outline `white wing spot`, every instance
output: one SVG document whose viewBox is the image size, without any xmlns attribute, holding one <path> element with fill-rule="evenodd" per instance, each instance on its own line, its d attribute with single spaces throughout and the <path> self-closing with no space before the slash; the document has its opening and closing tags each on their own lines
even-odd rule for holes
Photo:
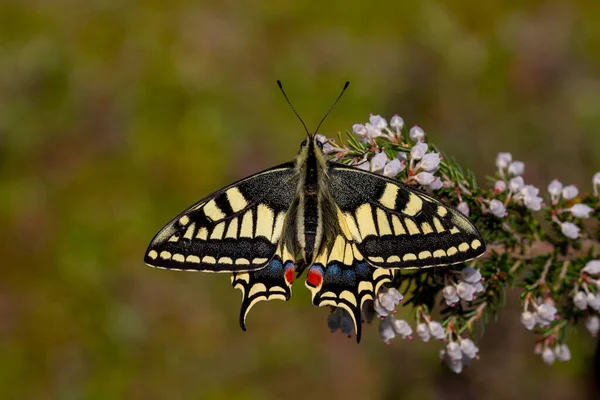
<svg viewBox="0 0 600 400">
<path fill-rule="evenodd" d="M 244 215 L 242 221 L 242 223 L 240 233 L 240 237 L 245 237 L 252 238 L 253 236 L 253 222 L 252 213 L 251 211 L 247 211 Z"/>
<path fill-rule="evenodd" d="M 471 246 L 474 250 L 478 249 L 481 245 L 481 242 L 478 240 L 476 239 L 472 241 Z"/>
<path fill-rule="evenodd" d="M 458 250 L 462 252 L 464 252 L 468 251 L 470 246 L 466 242 L 462 243 L 458 246 Z"/>
<path fill-rule="evenodd" d="M 417 258 L 415 254 L 411 253 L 408 253 L 403 255 L 403 261 L 409 261 L 416 260 Z"/>
<path fill-rule="evenodd" d="M 226 191 L 227 198 L 233 211 L 238 212 L 247 207 L 248 203 L 240 191 L 238 187 L 234 187 Z"/>
<path fill-rule="evenodd" d="M 371 262 L 376 263 L 383 263 L 384 261 L 383 257 L 375 256 L 373 257 L 368 257 Z"/>
<path fill-rule="evenodd" d="M 186 214 L 179 219 L 179 223 L 183 226 L 186 226 L 189 222 L 190 220 L 188 216 Z"/>
<path fill-rule="evenodd" d="M 278 214 L 276 218 L 275 223 L 273 230 L 273 234 L 271 238 L 270 239 L 272 243 L 274 243 L 278 242 L 283 230 L 283 227 L 285 219 L 286 213 L 282 212 Z"/>
<path fill-rule="evenodd" d="M 179 262 L 183 262 L 185 261 L 185 257 L 181 254 L 174 254 L 172 257 L 173 260 Z"/>
<path fill-rule="evenodd" d="M 220 264 L 232 264 L 233 262 L 233 260 L 229 257 L 220 257 L 217 263 Z"/>
<path fill-rule="evenodd" d="M 439 205 L 437 209 L 437 213 L 442 217 L 446 216 L 448 212 L 447 208 L 443 206 Z"/>
<path fill-rule="evenodd" d="M 208 231 L 206 227 L 203 227 L 199 229 L 196 237 L 197 239 L 206 240 L 208 236 Z"/>
<path fill-rule="evenodd" d="M 438 218 L 434 217 L 433 216 L 433 220 L 434 226 L 437 232 L 440 233 L 444 232 L 445 230 L 444 226 L 441 223 Z"/>
<path fill-rule="evenodd" d="M 202 258 L 202 263 L 209 264 L 214 264 L 216 263 L 216 259 L 214 257 L 210 256 L 206 256 Z"/>
<path fill-rule="evenodd" d="M 394 215 L 392 215 L 392 223 L 395 235 L 402 235 L 406 234 L 406 232 L 398 216 Z"/>
<path fill-rule="evenodd" d="M 247 259 L 243 258 L 237 258 L 235 262 L 236 265 L 249 265 L 250 263 L 251 262 Z"/>
<path fill-rule="evenodd" d="M 203 209 L 205 214 L 210 220 L 214 221 L 218 221 L 224 218 L 226 216 L 216 204 L 215 199 L 211 200 L 207 203 L 206 204 Z"/>
<path fill-rule="evenodd" d="M 418 258 L 422 260 L 422 259 L 426 259 L 431 257 L 432 255 L 430 251 L 423 251 L 418 254 Z"/>
<path fill-rule="evenodd" d="M 444 257 L 446 256 L 446 252 L 443 250 L 442 249 L 438 249 L 433 252 L 433 257 L 440 258 Z"/>
<path fill-rule="evenodd" d="M 156 259 L 158 255 L 156 251 L 155 250 L 152 250 L 148 253 L 148 257 L 154 260 L 155 259 Z"/>
<path fill-rule="evenodd" d="M 456 249 L 457 248 L 453 246 L 451 247 L 447 250 L 447 254 L 448 256 L 452 256 L 458 252 L 458 250 Z"/>
<path fill-rule="evenodd" d="M 222 222 L 216 225 L 210 236 L 210 239 L 213 240 L 218 240 L 222 239 L 224 231 L 225 224 L 226 223 Z"/>
<path fill-rule="evenodd" d="M 387 262 L 388 263 L 396 263 L 401 261 L 400 257 L 396 255 L 395 255 L 388 257 Z"/>
<path fill-rule="evenodd" d="M 425 234 L 433 233 L 433 230 L 430 224 L 426 222 L 425 222 L 421 224 L 421 229 L 424 235 Z"/>
<path fill-rule="evenodd" d="M 200 258 L 198 256 L 194 255 L 190 255 L 186 258 L 186 262 L 193 263 L 200 263 Z"/>
<path fill-rule="evenodd" d="M 195 229 L 195 223 L 192 223 L 187 229 L 185 235 L 184 233 L 184 238 L 190 240 L 192 239 Z"/>
<path fill-rule="evenodd" d="M 260 265 L 264 264 L 268 262 L 268 259 L 266 258 L 255 258 L 252 260 L 252 264 L 259 265 Z"/>
<path fill-rule="evenodd" d="M 227 231 L 225 237 L 228 238 L 237 238 L 238 222 L 238 218 L 233 218 L 235 219 L 231 220 L 228 226 Z"/>
<path fill-rule="evenodd" d="M 273 212 L 269 207 L 264 204 L 259 204 L 257 210 L 256 237 L 262 236 L 268 239 L 272 237 L 274 222 L 274 216 Z"/>
<path fill-rule="evenodd" d="M 166 260 L 171 259 L 171 253 L 167 251 L 162 251 L 160 254 L 160 258 L 164 259 Z"/>
<path fill-rule="evenodd" d="M 412 193 L 409 195 L 409 199 L 403 211 L 401 211 L 405 214 L 410 216 L 414 216 L 421 211 L 423 202 L 421 198 L 417 195 Z"/>
<path fill-rule="evenodd" d="M 371 206 L 368 204 L 362 204 L 356 211 L 356 218 L 362 238 L 364 238 L 370 235 L 377 235 L 377 232 L 374 223 Z"/>
<path fill-rule="evenodd" d="M 415 222 L 410 219 L 405 219 L 405 224 L 407 228 L 409 233 L 412 235 L 420 234 L 421 233 L 418 228 Z"/>
<path fill-rule="evenodd" d="M 380 199 L 380 203 L 384 206 L 390 209 L 395 209 L 396 200 L 399 187 L 393 184 L 387 183 L 383 194 Z"/>
<path fill-rule="evenodd" d="M 382 236 L 387 235 L 391 235 L 392 233 L 391 228 L 389 224 L 388 218 L 386 214 L 382 209 L 378 208 L 376 213 L 377 217 L 377 221 L 379 229 L 379 235 Z"/>
</svg>

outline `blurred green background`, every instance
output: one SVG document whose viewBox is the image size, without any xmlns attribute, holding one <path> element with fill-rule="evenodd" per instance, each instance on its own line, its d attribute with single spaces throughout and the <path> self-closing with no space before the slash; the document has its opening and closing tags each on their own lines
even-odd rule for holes
<svg viewBox="0 0 600 400">
<path fill-rule="evenodd" d="M 274 83 L 279 78 L 309 127 L 314 127 L 347 79 L 353 83 L 321 131 L 330 136 L 368 118 L 368 114 L 401 115 L 409 126 L 419 124 L 439 146 L 482 177 L 492 172 L 496 152 L 507 151 L 526 163 L 525 181 L 544 186 L 555 177 L 589 191 L 592 173 L 600 167 L 600 2 L 596 1 L 416 1 L 380 6 L 361 1 L 279 2 L 274 0 L 244 4 L 237 1 L 143 1 L 3 0 L 0 4 L 0 243 L 2 274 L 0 281 L 0 399 L 99 399 L 122 398 L 167 399 L 350 399 L 505 399 L 537 397 L 551 399 L 591 397 L 591 359 L 595 345 L 585 330 L 571 337 L 572 361 L 548 368 L 533 352 L 533 336 L 520 325 L 518 296 L 512 293 L 507 308 L 480 341 L 482 358 L 458 376 L 441 367 L 437 356 L 442 344 L 397 340 L 385 347 L 373 326 L 367 328 L 361 344 L 326 330 L 326 309 L 314 309 L 302 281 L 297 282 L 292 301 L 261 303 L 250 313 L 246 334 L 238 326 L 240 293 L 231 289 L 228 275 L 181 273 L 150 269 L 141 262 L 147 244 L 160 227 L 191 203 L 238 178 L 293 158 L 304 133 Z"/>
</svg>

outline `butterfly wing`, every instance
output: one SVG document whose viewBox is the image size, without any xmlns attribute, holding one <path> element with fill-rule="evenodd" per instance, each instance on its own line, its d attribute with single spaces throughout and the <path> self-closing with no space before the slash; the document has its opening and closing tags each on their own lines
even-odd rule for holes
<svg viewBox="0 0 600 400">
<path fill-rule="evenodd" d="M 486 251 L 484 241 L 477 229 L 462 213 L 420 191 L 388 178 L 337 163 L 329 163 L 329 173 L 331 193 L 345 220 L 358 249 L 372 266 L 386 268 L 419 268 L 460 263 L 478 257 Z"/>
<path fill-rule="evenodd" d="M 358 342 L 360 342 L 362 329 L 362 317 L 361 312 L 363 304 L 366 300 L 374 300 L 377 292 L 383 283 L 390 282 L 393 278 L 393 271 L 388 269 L 375 268 L 370 265 L 366 261 L 351 238 L 344 220 L 337 219 L 342 233 L 337 236 L 333 245 L 329 248 L 325 247 L 318 255 L 315 262 L 310 268 L 307 275 L 306 284 L 312 294 L 312 301 L 315 306 L 330 306 L 343 308 L 349 313 L 353 321 Z"/>
<path fill-rule="evenodd" d="M 291 296 L 291 286 L 295 275 L 294 258 L 283 243 L 281 243 L 276 254 L 270 261 L 266 267 L 256 271 L 242 272 L 234 272 L 232 275 L 232 286 L 242 291 L 242 303 L 240 313 L 239 322 L 241 327 L 245 332 L 246 328 L 245 322 L 248 312 L 257 302 L 277 299 L 287 301 Z"/>
<path fill-rule="evenodd" d="M 256 174 L 224 188 L 201 200 L 187 209 L 162 228 L 151 242 L 143 260 L 150 266 L 170 269 L 221 272 L 234 272 L 255 270 L 265 267 L 275 254 L 284 228 L 285 219 L 296 192 L 297 180 L 294 163 L 290 162 Z"/>
</svg>

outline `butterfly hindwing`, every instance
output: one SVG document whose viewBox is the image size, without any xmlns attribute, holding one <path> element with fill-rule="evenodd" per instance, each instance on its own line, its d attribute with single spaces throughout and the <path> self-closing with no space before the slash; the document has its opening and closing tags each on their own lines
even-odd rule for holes
<svg viewBox="0 0 600 400">
<path fill-rule="evenodd" d="M 294 163 L 290 162 L 254 175 L 224 188 L 201 200 L 186 210 L 162 228 L 149 245 L 144 260 L 148 265 L 160 268 L 220 272 L 250 271 L 262 268 L 273 258 L 282 233 L 287 212 L 294 198 L 297 184 L 297 177 L 294 172 Z"/>
<path fill-rule="evenodd" d="M 360 342 L 362 329 L 362 317 L 361 312 L 363 303 L 367 300 L 373 300 L 382 284 L 389 282 L 393 279 L 393 271 L 388 269 L 376 268 L 369 265 L 360 253 L 354 243 L 343 235 L 338 235 L 331 249 L 323 249 L 318 255 L 315 262 L 310 268 L 307 275 L 306 285 L 312 293 L 312 301 L 315 306 L 331 306 L 345 309 L 350 315 L 353 320 L 358 343 Z"/>
<path fill-rule="evenodd" d="M 295 276 L 294 259 L 284 245 L 280 245 L 278 252 L 270 261 L 266 267 L 256 271 L 242 272 L 234 272 L 232 275 L 232 286 L 242 291 L 242 303 L 240 313 L 239 322 L 242 329 L 246 331 L 245 321 L 249 311 L 257 302 L 277 299 L 287 301 L 291 296 L 291 286 Z"/>
<path fill-rule="evenodd" d="M 332 198 L 340 209 L 358 249 L 371 265 L 384 268 L 418 268 L 459 263 L 475 258 L 485 251 L 484 241 L 474 225 L 463 214 L 420 191 L 388 178 L 337 163 L 329 163 L 329 172 Z"/>
</svg>

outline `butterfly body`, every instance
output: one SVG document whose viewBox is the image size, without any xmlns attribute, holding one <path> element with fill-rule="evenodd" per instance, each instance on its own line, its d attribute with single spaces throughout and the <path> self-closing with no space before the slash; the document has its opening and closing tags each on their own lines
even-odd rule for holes
<svg viewBox="0 0 600 400">
<path fill-rule="evenodd" d="M 313 305 L 345 308 L 353 318 L 358 341 L 361 333 L 361 307 L 365 301 L 374 299 L 381 285 L 392 280 L 394 269 L 427 267 L 460 263 L 481 255 L 486 247 L 478 231 L 464 215 L 425 193 L 391 179 L 352 167 L 328 161 L 316 136 L 309 134 L 295 160 L 259 173 L 228 186 L 197 202 L 167 224 L 150 243 L 144 261 L 151 266 L 170 269 L 232 273 L 232 284 L 243 293 L 240 324 L 244 330 L 246 316 L 251 307 L 259 301 L 275 299 L 290 299 L 293 279 L 308 267 L 306 285 L 312 293 Z"/>
</svg>

